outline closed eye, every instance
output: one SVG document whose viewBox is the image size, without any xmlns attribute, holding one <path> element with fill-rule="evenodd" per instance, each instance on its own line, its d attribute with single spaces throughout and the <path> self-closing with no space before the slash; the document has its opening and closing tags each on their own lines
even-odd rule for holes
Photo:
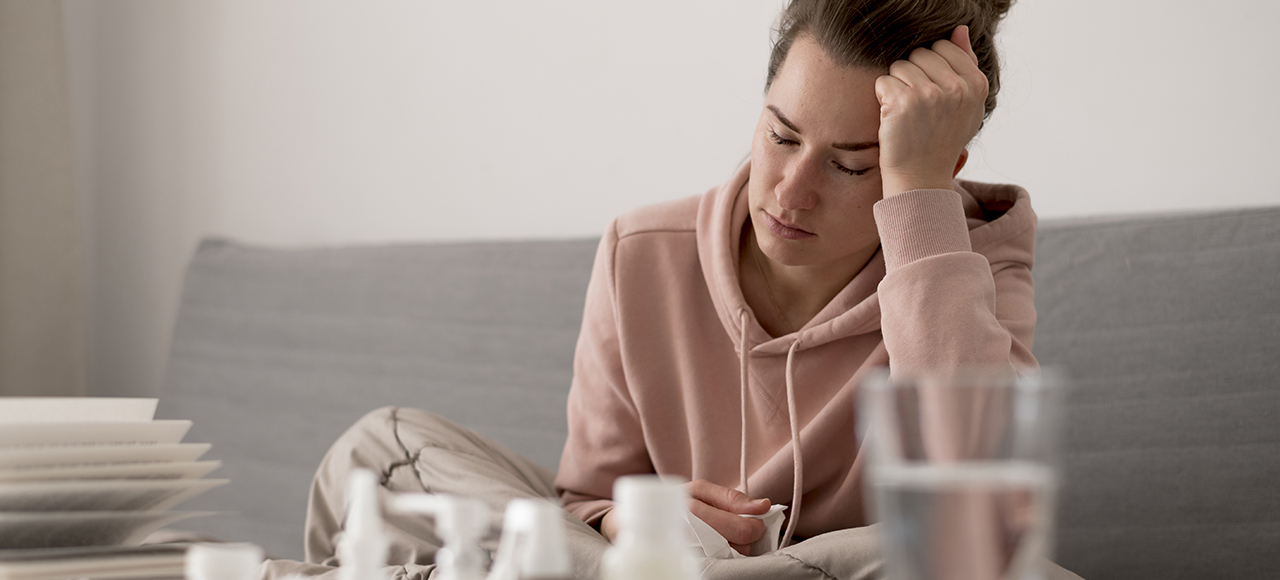
<svg viewBox="0 0 1280 580">
<path fill-rule="evenodd" d="M 770 141 L 776 144 L 781 145 L 794 145 L 798 144 L 796 141 L 784 138 L 777 134 L 773 129 L 768 129 L 768 137 Z"/>
<path fill-rule="evenodd" d="M 774 130 L 771 127 L 767 132 L 768 139 L 775 144 L 783 146 L 791 146 L 798 145 L 797 141 L 785 138 L 781 136 Z M 832 165 L 839 170 L 851 176 L 861 176 L 866 174 L 872 169 L 870 168 L 859 170 L 850 169 L 832 160 Z"/>
<path fill-rule="evenodd" d="M 855 170 L 847 168 L 832 160 L 832 165 L 841 171 L 847 174 L 854 176 L 860 176 L 864 175 L 869 172 L 871 168 L 860 170 Z"/>
</svg>

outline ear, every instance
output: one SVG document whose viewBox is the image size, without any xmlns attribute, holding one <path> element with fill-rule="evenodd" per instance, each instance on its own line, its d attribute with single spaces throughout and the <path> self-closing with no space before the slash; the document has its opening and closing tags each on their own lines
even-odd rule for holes
<svg viewBox="0 0 1280 580">
<path fill-rule="evenodd" d="M 962 151 L 956 163 L 953 173 L 953 179 L 960 172 L 965 165 L 967 161 L 969 154 L 966 147 Z"/>
</svg>

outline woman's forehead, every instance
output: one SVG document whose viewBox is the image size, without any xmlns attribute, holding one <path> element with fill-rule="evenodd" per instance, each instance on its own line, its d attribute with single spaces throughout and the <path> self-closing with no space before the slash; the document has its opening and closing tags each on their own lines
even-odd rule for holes
<svg viewBox="0 0 1280 580">
<path fill-rule="evenodd" d="M 875 93 L 875 82 L 882 72 L 862 67 L 851 67 L 838 64 L 814 41 L 805 36 L 796 40 L 772 84 L 766 97 L 766 105 L 780 111 L 800 132 L 831 131 L 843 134 L 847 140 L 875 139 L 879 118 L 879 102 Z"/>
</svg>

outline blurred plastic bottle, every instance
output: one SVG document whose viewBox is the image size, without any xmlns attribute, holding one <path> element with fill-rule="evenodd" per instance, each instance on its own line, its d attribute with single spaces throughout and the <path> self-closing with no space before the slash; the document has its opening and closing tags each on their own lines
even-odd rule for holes
<svg viewBox="0 0 1280 580">
<path fill-rule="evenodd" d="M 562 509 L 546 500 L 518 499 L 509 502 L 505 514 L 503 528 L 496 561 L 487 580 L 568 580 L 571 576 L 571 568 L 564 536 L 564 513 Z"/>
<path fill-rule="evenodd" d="M 226 544 L 195 544 L 188 548 L 185 559 L 185 579 L 190 580 L 248 580 L 252 578 L 257 567 L 263 561 L 263 550 L 256 545 L 240 543 L 228 543 Z"/>
<path fill-rule="evenodd" d="M 383 521 L 378 496 L 378 478 L 372 471 L 357 469 L 349 475 L 347 509 L 347 515 L 343 533 L 338 540 L 337 551 L 341 564 L 339 570 L 339 580 L 380 580 L 385 577 L 383 570 L 388 555 L 389 541 L 383 529 Z"/>
<path fill-rule="evenodd" d="M 613 545 L 606 553 L 602 562 L 601 580 L 697 580 L 700 574 L 694 555 L 685 542 L 686 517 L 688 496 L 684 486 L 652 476 L 627 476 L 616 480 L 613 493 L 618 513 L 619 530 Z"/>
<path fill-rule="evenodd" d="M 392 509 L 404 513 L 416 513 L 434 516 L 436 523 L 436 532 L 444 542 L 444 546 L 437 552 L 435 560 L 439 570 L 435 577 L 441 580 L 484 580 L 487 556 L 478 543 L 488 530 L 489 511 L 487 505 L 477 498 L 440 494 L 401 494 L 393 500 Z"/>
</svg>

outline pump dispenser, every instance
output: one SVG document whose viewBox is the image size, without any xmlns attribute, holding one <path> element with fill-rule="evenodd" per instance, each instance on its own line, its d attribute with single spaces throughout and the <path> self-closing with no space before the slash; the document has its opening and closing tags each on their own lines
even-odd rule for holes
<svg viewBox="0 0 1280 580">
<path fill-rule="evenodd" d="M 531 499 L 517 499 L 509 502 L 505 513 L 503 529 L 496 561 L 487 580 L 557 580 L 568 579 L 572 574 L 563 529 L 562 509 L 548 501 Z"/>
<path fill-rule="evenodd" d="M 688 496 L 684 487 L 673 481 L 665 481 L 656 476 L 628 476 L 617 479 L 614 486 L 615 510 L 618 510 L 619 530 L 613 546 L 606 552 L 602 562 L 602 580 L 698 580 L 700 573 L 694 555 L 685 542 L 686 519 Z"/>
<path fill-rule="evenodd" d="M 444 545 L 437 553 L 435 561 L 439 566 L 439 580 L 484 580 L 487 556 L 479 545 L 479 541 L 488 530 L 489 511 L 487 505 L 478 499 L 444 494 L 404 494 L 394 498 L 393 509 L 400 512 L 430 515 L 435 518 L 437 534 L 443 539 Z"/>
<path fill-rule="evenodd" d="M 389 547 L 389 541 L 384 531 L 378 497 L 378 479 L 373 472 L 366 470 L 354 470 L 349 477 L 346 519 L 342 536 L 338 539 L 337 552 L 340 563 L 339 580 L 374 580 L 380 578 L 383 573 Z"/>
<path fill-rule="evenodd" d="M 256 545 L 240 543 L 227 543 L 225 544 L 195 544 L 188 548 L 185 558 L 185 579 L 190 580 L 249 580 L 263 559 L 263 550 Z"/>
</svg>

